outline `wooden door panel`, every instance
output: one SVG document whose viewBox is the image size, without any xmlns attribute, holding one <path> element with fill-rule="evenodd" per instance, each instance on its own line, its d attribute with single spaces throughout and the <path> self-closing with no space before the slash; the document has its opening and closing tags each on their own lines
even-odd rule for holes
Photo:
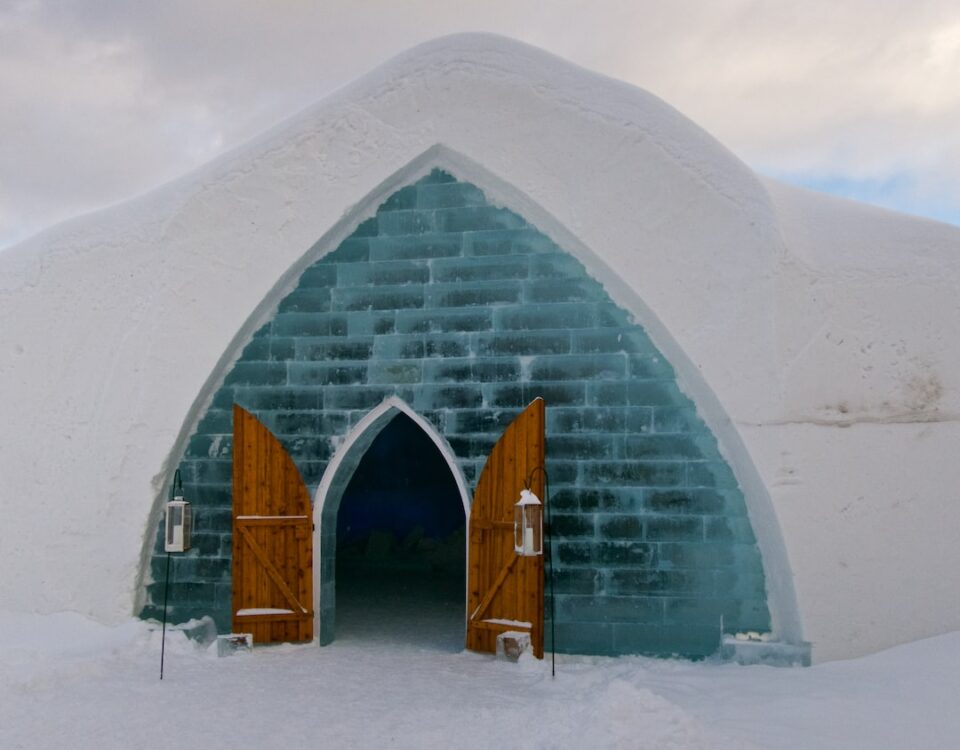
<svg viewBox="0 0 960 750">
<path fill-rule="evenodd" d="M 235 632 L 251 632 L 255 643 L 310 641 L 313 636 L 312 588 L 312 514 L 309 493 L 295 465 L 279 441 L 250 413 L 234 404 L 233 483 L 233 628 Z"/>
<path fill-rule="evenodd" d="M 477 484 L 471 509 L 468 574 L 468 620 L 466 646 L 472 650 L 494 652 L 497 634 L 509 630 L 530 632 L 534 654 L 541 659 L 543 654 L 543 556 L 523 557 L 514 552 L 514 507 L 528 481 L 533 492 L 543 499 L 545 438 L 544 433 L 544 401 L 538 398 L 531 403 L 507 428 L 490 453 Z"/>
</svg>

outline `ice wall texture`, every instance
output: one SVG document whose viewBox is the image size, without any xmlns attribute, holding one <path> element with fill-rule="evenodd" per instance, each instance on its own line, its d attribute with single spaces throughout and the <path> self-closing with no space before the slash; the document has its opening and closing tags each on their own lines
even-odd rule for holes
<svg viewBox="0 0 960 750">
<path fill-rule="evenodd" d="M 175 559 L 170 615 L 174 621 L 211 613 L 222 630 L 230 628 L 231 480 L 231 406 L 235 402 L 253 412 L 284 444 L 314 492 L 339 440 L 371 409 L 392 395 L 405 400 L 447 439 L 468 482 L 474 482 L 498 434 L 529 401 L 541 395 L 547 404 L 547 456 L 553 517 L 557 650 L 581 653 L 705 656 L 717 650 L 722 630 L 769 629 L 762 565 L 740 487 L 691 401 L 678 389 L 673 370 L 644 333 L 577 261 L 515 213 L 487 204 L 480 190 L 438 170 L 393 195 L 346 240 L 307 269 L 270 322 L 258 330 L 226 377 L 192 436 L 180 466 L 197 517 L 194 551 Z M 164 559 L 159 534 L 143 616 L 159 616 Z"/>
</svg>

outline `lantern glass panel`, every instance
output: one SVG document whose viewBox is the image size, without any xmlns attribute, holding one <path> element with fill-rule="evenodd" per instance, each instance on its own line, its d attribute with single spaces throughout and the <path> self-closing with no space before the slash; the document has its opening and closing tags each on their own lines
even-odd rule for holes
<svg viewBox="0 0 960 750">
<path fill-rule="evenodd" d="M 543 507 L 537 496 L 525 489 L 521 495 L 521 499 L 515 506 L 514 530 L 515 534 L 515 552 L 522 556 L 534 556 L 542 554 L 543 524 Z"/>
<path fill-rule="evenodd" d="M 167 503 L 166 516 L 165 543 L 165 552 L 184 552 L 189 550 L 191 545 L 192 519 L 192 511 L 189 503 L 177 498 Z"/>
</svg>

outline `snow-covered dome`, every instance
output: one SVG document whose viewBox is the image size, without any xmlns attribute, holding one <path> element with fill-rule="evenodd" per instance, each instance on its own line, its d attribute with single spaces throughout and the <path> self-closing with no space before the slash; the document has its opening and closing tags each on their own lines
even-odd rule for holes
<svg viewBox="0 0 960 750">
<path fill-rule="evenodd" d="M 480 189 L 488 202 L 514 212 L 579 261 L 618 307 L 629 312 L 671 364 L 737 478 L 762 557 L 773 634 L 786 642 L 811 641 L 817 660 L 848 657 L 960 627 L 956 589 L 960 426 L 960 229 L 795 189 L 758 176 L 704 131 L 654 96 L 509 39 L 472 34 L 447 37 L 416 47 L 205 167 L 129 202 L 59 225 L 0 254 L 0 391 L 4 428 L 0 460 L 0 558 L 5 570 L 0 589 L 4 608 L 34 611 L 74 610 L 111 622 L 139 611 L 160 508 L 173 469 L 230 366 L 309 266 L 344 240 L 391 195 L 438 169 Z"/>
</svg>

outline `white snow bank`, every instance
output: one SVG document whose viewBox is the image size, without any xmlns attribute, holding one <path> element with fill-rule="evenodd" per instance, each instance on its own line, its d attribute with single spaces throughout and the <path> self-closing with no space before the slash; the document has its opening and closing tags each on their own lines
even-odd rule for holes
<svg viewBox="0 0 960 750">
<path fill-rule="evenodd" d="M 621 748 L 658 750 L 727 749 L 807 750 L 817 747 L 833 750 L 923 750 L 952 747 L 960 733 L 960 714 L 954 707 L 960 690 L 960 632 L 911 644 L 865 658 L 797 670 L 641 659 L 558 658 L 557 677 L 551 680 L 549 659 L 539 662 L 527 655 L 517 665 L 469 652 L 446 653 L 410 644 L 358 639 L 321 649 L 313 645 L 268 647 L 221 660 L 187 642 L 181 633 L 169 633 L 164 682 L 158 680 L 160 634 L 135 621 L 107 629 L 75 615 L 1 617 L 0 626 L 0 746 L 8 748 L 100 750 L 158 746 L 174 724 L 178 748 L 282 747 L 419 748 Z M 11 652 L 32 656 L 11 670 Z"/>
<path fill-rule="evenodd" d="M 44 616 L 0 612 L 0 692 L 5 688 L 28 696 L 34 691 L 58 685 L 65 679 L 81 679 L 88 676 L 101 675 L 110 669 L 118 656 L 130 657 L 155 643 L 159 649 L 159 633 L 153 638 L 148 623 L 131 620 L 114 627 L 105 626 L 76 613 L 67 612 Z M 182 632 L 168 631 L 168 646 L 175 651 L 191 648 Z M 3 722 L 0 718 L 0 748 L 12 746 L 2 741 Z"/>
<path fill-rule="evenodd" d="M 27 660 L 31 658 L 97 658 L 128 646 L 142 636 L 148 629 L 147 623 L 132 619 L 112 629 L 76 613 L 66 612 L 41 617 L 19 613 L 1 612 L 0 617 L 0 659 L 5 665 L 14 660 Z"/>
</svg>

